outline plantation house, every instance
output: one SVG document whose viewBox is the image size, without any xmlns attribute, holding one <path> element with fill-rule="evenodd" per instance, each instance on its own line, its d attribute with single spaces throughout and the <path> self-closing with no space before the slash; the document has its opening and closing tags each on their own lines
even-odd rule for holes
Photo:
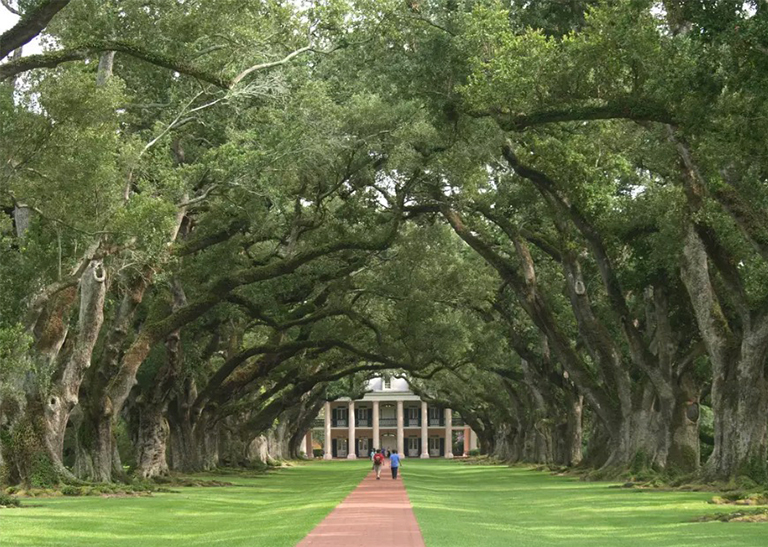
<svg viewBox="0 0 768 547">
<path fill-rule="evenodd" d="M 450 409 L 429 405 L 411 391 L 406 379 L 384 377 L 370 379 L 367 392 L 361 400 L 342 399 L 332 402 L 326 402 L 320 416 L 315 422 L 315 430 L 324 431 L 323 459 L 368 457 L 371 448 L 383 448 L 391 451 L 396 450 L 404 456 L 425 458 L 436 457 L 452 458 L 456 455 L 467 455 L 469 451 L 477 448 L 477 437 L 458 415 L 454 415 Z M 305 448 L 312 448 L 312 431 L 305 440 Z"/>
</svg>

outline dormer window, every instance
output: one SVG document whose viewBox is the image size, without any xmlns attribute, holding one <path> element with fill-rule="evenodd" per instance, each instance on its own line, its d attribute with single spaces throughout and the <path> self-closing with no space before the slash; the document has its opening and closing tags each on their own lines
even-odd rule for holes
<svg viewBox="0 0 768 547">
<path fill-rule="evenodd" d="M 391 389 L 391 377 L 387 376 L 386 375 L 383 379 L 383 388 L 386 390 Z"/>
</svg>

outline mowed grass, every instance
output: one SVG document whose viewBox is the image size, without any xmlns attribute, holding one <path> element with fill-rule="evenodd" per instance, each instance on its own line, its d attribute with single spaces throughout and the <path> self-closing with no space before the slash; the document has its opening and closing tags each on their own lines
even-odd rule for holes
<svg viewBox="0 0 768 547">
<path fill-rule="evenodd" d="M 494 547 L 582 546 L 703 547 L 768 546 L 768 523 L 691 522 L 696 518 L 711 513 L 736 511 L 739 507 L 713 505 L 706 503 L 714 495 L 710 493 L 639 491 L 609 487 L 608 483 L 589 483 L 523 468 L 470 465 L 442 460 L 416 461 L 407 459 L 403 467 L 404 481 L 427 547 L 471 546 Z"/>
<path fill-rule="evenodd" d="M 281 469 L 261 476 L 209 476 L 237 485 L 230 487 L 194 487 L 174 488 L 180 493 L 165 493 L 141 498 L 62 497 L 25 500 L 26 508 L 0 510 L 0 546 L 60 547 L 77 546 L 143 547 L 158 546 L 294 546 L 340 502 L 363 478 L 370 469 L 370 463 L 365 460 L 356 461 L 321 462 Z"/>
</svg>

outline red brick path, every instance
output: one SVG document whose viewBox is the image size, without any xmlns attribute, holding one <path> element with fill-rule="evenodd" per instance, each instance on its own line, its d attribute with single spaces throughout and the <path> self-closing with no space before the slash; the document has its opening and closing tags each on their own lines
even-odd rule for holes
<svg viewBox="0 0 768 547">
<path fill-rule="evenodd" d="M 369 473 L 359 486 L 299 543 L 297 547 L 354 547 L 358 546 L 383 545 L 395 547 L 425 547 L 424 543 L 401 477 L 393 481 L 388 465 L 382 471 L 381 480 L 377 481 L 373 472 Z"/>
</svg>

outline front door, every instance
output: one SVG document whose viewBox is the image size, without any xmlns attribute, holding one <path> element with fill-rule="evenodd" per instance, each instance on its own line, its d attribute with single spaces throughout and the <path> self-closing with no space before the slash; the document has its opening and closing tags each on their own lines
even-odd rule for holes
<svg viewBox="0 0 768 547">
<path fill-rule="evenodd" d="M 348 454 L 348 440 L 346 439 L 340 438 L 336 440 L 337 448 L 337 457 L 342 458 L 346 458 Z"/>
<path fill-rule="evenodd" d="M 441 439 L 436 436 L 434 437 L 430 437 L 428 442 L 429 444 L 429 453 L 430 457 L 437 457 L 441 456 L 441 452 L 440 448 L 441 444 Z"/>
<path fill-rule="evenodd" d="M 369 447 L 368 438 L 361 438 L 357 439 L 357 443 L 358 447 L 357 456 L 363 458 L 368 457 L 370 452 Z"/>
<path fill-rule="evenodd" d="M 381 435 L 381 448 L 390 451 L 390 452 L 396 449 L 397 445 L 396 435 L 388 434 L 384 434 L 386 435 Z"/>
<path fill-rule="evenodd" d="M 408 440 L 407 453 L 408 457 L 419 457 L 420 442 L 420 438 L 416 437 L 409 437 Z"/>
</svg>

